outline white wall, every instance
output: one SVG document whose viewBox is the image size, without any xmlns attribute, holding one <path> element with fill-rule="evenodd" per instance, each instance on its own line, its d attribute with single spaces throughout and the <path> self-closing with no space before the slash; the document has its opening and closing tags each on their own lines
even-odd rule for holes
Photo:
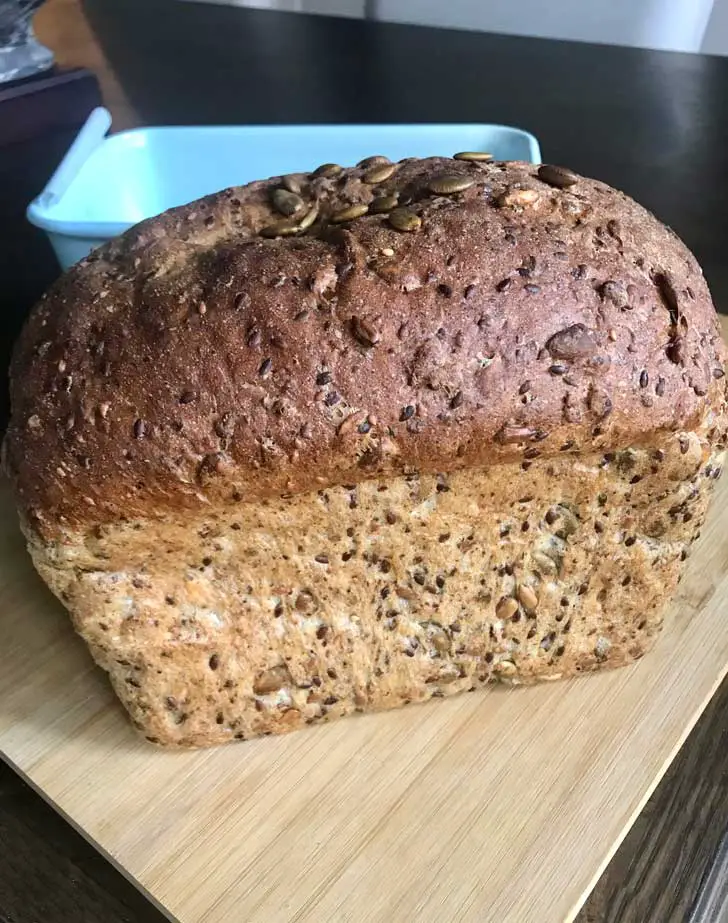
<svg viewBox="0 0 728 923">
<path fill-rule="evenodd" d="M 223 4 L 356 17 L 366 14 L 382 20 L 552 38 L 585 41 L 680 51 L 728 54 L 728 0 L 203 0 Z"/>
<path fill-rule="evenodd" d="M 360 18 L 364 15 L 365 0 L 194 0 L 194 2 L 208 2 L 226 5 L 285 11 L 313 13 Z"/>
<path fill-rule="evenodd" d="M 699 51 L 714 0 L 375 0 L 376 15 L 382 19 L 514 34 L 587 41 L 684 51 Z M 727 5 L 728 0 L 718 0 Z"/>
<path fill-rule="evenodd" d="M 704 36 L 701 50 L 705 53 L 711 54 L 728 55 L 728 0 L 714 0 L 713 10 Z"/>
</svg>

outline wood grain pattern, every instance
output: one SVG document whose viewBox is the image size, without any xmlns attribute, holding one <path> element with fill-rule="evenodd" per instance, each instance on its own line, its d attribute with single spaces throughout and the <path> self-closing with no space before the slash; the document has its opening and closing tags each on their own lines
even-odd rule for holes
<svg viewBox="0 0 728 923">
<path fill-rule="evenodd" d="M 69 631 L 67 619 L 31 571 L 4 492 L 0 499 L 0 631 L 7 642 L 0 652 L 0 750 L 55 804 L 181 921 L 292 921 L 489 920 L 543 923 L 571 920 L 728 668 L 728 643 L 722 610 L 728 590 L 728 481 L 722 487 L 667 630 L 654 653 L 634 667 L 581 680 L 528 689 L 495 689 L 390 714 L 360 717 L 289 736 L 199 753 L 165 753 L 135 738 L 102 676 L 90 663 L 84 647 Z"/>
<path fill-rule="evenodd" d="M 708 707 L 576 918 L 576 923 L 666 923 L 677 919 L 693 923 L 728 923 L 728 831 L 724 837 L 725 853 L 715 852 L 716 841 L 728 825 L 728 678 Z M 6 764 L 0 761 L 0 910 L 0 923 L 163 923 L 166 918 Z"/>
</svg>

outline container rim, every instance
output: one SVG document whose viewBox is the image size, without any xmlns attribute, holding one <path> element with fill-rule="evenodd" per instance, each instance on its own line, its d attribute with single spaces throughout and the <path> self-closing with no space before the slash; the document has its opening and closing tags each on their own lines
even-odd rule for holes
<svg viewBox="0 0 728 923">
<path fill-rule="evenodd" d="M 67 220 L 49 217 L 39 202 L 39 196 L 30 203 L 26 211 L 26 216 L 29 222 L 35 226 L 50 233 L 77 238 L 111 238 L 123 233 L 135 224 L 135 222 L 71 222 Z"/>
</svg>

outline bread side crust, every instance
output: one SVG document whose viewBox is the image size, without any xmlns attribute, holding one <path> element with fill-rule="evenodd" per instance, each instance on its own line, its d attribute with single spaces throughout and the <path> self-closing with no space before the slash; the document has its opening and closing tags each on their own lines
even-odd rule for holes
<svg viewBox="0 0 728 923">
<path fill-rule="evenodd" d="M 566 456 L 445 475 L 402 476 L 323 490 L 286 499 L 208 507 L 203 515 L 105 524 L 60 543 L 43 543 L 31 532 L 31 550 L 37 569 L 71 612 L 75 624 L 141 732 L 155 744 L 194 747 L 282 732 L 350 713 L 384 709 L 469 690 L 490 682 L 531 683 L 626 664 L 642 656 L 653 644 L 691 543 L 696 539 L 724 455 L 704 432 L 675 434 L 654 445 L 576 459 Z"/>
</svg>

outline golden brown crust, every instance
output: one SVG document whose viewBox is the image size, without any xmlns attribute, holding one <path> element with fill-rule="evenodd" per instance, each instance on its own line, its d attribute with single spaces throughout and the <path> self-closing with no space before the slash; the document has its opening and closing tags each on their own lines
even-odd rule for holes
<svg viewBox="0 0 728 923">
<path fill-rule="evenodd" d="M 281 178 L 217 194 L 142 223 L 68 272 L 33 312 L 17 347 L 11 372 L 12 419 L 7 436 L 6 461 L 23 513 L 40 535 L 53 539 L 66 529 L 236 499 L 249 500 L 415 470 L 433 472 L 535 457 L 639 445 L 660 431 L 692 430 L 724 401 L 723 349 L 709 292 L 696 261 L 676 236 L 629 198 L 594 180 L 582 179 L 565 189 L 541 180 L 532 165 L 431 160 L 402 162 L 390 178 L 378 184 L 363 182 L 364 167 L 347 170 L 337 177 L 300 177 L 304 200 L 317 202 L 320 217 L 305 236 L 267 239 L 257 233 L 278 218 L 269 201 Z M 333 211 L 396 190 L 422 221 L 417 231 L 396 231 L 386 214 L 368 214 L 341 225 L 328 220 Z M 428 187 L 442 173 L 476 180 L 456 194 L 436 195 Z"/>
</svg>

